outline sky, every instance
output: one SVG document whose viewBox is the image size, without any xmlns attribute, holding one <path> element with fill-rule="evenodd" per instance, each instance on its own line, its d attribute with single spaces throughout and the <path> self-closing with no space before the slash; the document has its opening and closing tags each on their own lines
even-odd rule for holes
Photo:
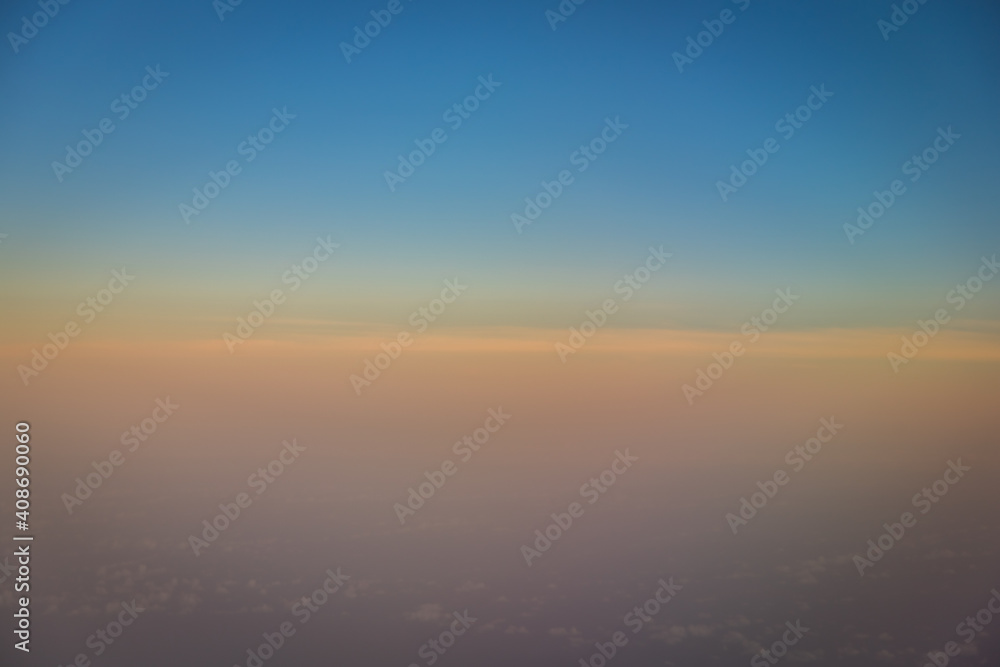
<svg viewBox="0 0 1000 667">
<path fill-rule="evenodd" d="M 375 7 L 242 4 L 220 21 L 209 2 L 139 6 L 111 3 L 94 12 L 67 5 L 0 73 L 14 103 L 5 105 L 4 218 L 24 250 L 4 264 L 13 274 L 5 285 L 34 285 L 44 298 L 55 298 L 68 273 L 97 282 L 113 265 L 143 266 L 144 286 L 165 303 L 182 279 L 204 295 L 228 298 L 298 258 L 320 234 L 344 244 L 338 272 L 325 270 L 315 281 L 352 303 L 351 315 L 394 324 L 388 291 L 403 283 L 423 292 L 449 272 L 469 278 L 485 305 L 460 316 L 471 324 L 500 321 L 541 324 L 514 303 L 585 303 L 616 274 L 631 267 L 649 244 L 664 244 L 675 253 L 672 276 L 649 290 L 681 308 L 658 307 L 660 317 L 678 327 L 724 328 L 725 322 L 693 311 L 735 308 L 753 294 L 793 282 L 816 297 L 804 326 L 903 325 L 996 247 L 989 186 L 995 176 L 994 87 L 996 60 L 989 57 L 996 10 L 985 3 L 960 9 L 928 5 L 886 42 L 875 25 L 887 9 L 867 2 L 784 12 L 761 4 L 741 12 L 735 3 L 670 10 L 658 6 L 588 3 L 552 31 L 540 4 L 519 2 L 473 9 L 457 4 L 411 2 L 349 65 L 337 47 Z M 509 217 L 569 163 L 570 154 L 599 133 L 606 117 L 620 117 L 629 129 L 534 223 L 518 234 Z M 949 126 L 962 137 L 869 232 L 849 243 L 842 227 L 900 174 L 901 165 Z M 232 158 L 243 138 L 264 126 L 277 106 L 297 117 L 205 210 L 185 224 L 177 208 Z M 501 85 L 407 181 L 390 193 L 383 174 L 443 122 L 442 112 L 474 91 L 479 76 L 491 76 Z M 779 138 L 782 148 L 729 200 L 723 203 L 715 185 L 769 137 Z M 51 163 L 107 116 L 117 130 L 60 183 Z M 728 6 L 736 20 L 679 74 L 671 55 Z M 775 122 L 806 101 L 811 86 L 826 86 L 833 96 L 787 141 L 774 131 Z M 110 109 L 110 102 L 140 82 L 148 65 L 170 74 L 122 121 Z M 314 302 L 302 307 L 323 320 L 337 317 Z M 24 14 L 12 6 L 7 24 Z"/>
<path fill-rule="evenodd" d="M 848 665 L 921 664 L 996 587 L 995 487 L 1000 308 L 997 208 L 998 6 L 984 1 L 914 3 L 904 23 L 893 2 L 786 3 L 710 0 L 686 3 L 420 0 L 322 2 L 69 2 L 33 30 L 38 1 L 14 0 L 0 9 L 0 302 L 5 306 L 0 348 L 6 423 L 30 422 L 35 440 L 38 647 L 30 657 L 0 646 L 18 665 L 68 664 L 121 602 L 137 598 L 151 611 L 100 659 L 106 664 L 246 664 L 246 648 L 277 626 L 339 564 L 355 578 L 267 664 L 313 664 L 334 652 L 359 664 L 428 664 L 417 649 L 449 627 L 451 612 L 476 607 L 481 620 L 439 664 L 578 665 L 670 576 L 686 588 L 614 659 L 617 664 L 713 665 L 749 661 L 799 618 L 816 627 L 787 660 Z M 973 469 L 875 568 L 860 575 L 855 556 L 958 458 Z M 785 454 L 814 435 L 821 419 L 842 420 L 844 429 L 744 530 L 732 531 L 726 516 L 786 464 Z M 525 563 L 522 547 L 625 449 L 640 459 L 537 562 Z M 291 439 L 307 449 L 203 554 L 190 541 Z M 398 505 L 450 459 L 458 470 L 412 518 L 400 521 Z M 484 424 L 491 409 L 514 415 L 466 461 L 452 447 Z M 984 666 L 1000 654 L 995 629 L 986 629 L 954 660 Z M 118 450 L 126 461 L 87 498 L 72 502 L 75 487 Z M 121 434 L 155 423 L 141 447 L 129 452 Z M 163 421 L 154 416 L 158 399 L 181 405 Z"/>
</svg>

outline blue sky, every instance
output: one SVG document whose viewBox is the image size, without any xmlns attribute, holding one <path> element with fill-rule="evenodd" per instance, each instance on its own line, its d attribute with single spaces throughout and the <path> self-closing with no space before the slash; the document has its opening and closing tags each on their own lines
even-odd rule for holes
<svg viewBox="0 0 1000 667">
<path fill-rule="evenodd" d="M 182 265 L 187 278 L 205 287 L 247 279 L 261 267 L 284 265 L 321 232 L 342 238 L 349 270 L 372 271 L 365 285 L 432 284 L 442 272 L 469 275 L 497 298 L 590 299 L 621 271 L 633 268 L 651 242 L 672 248 L 687 291 L 673 299 L 726 303 L 792 282 L 820 296 L 851 325 L 844 297 L 866 284 L 880 302 L 892 297 L 884 316 L 909 321 L 910 303 L 935 302 L 941 289 L 973 271 L 980 255 L 1000 246 L 993 189 L 1000 135 L 996 132 L 997 9 L 989 4 L 929 2 L 885 42 L 875 22 L 890 15 L 891 3 L 849 2 L 779 11 L 765 3 L 700 2 L 682 6 L 588 1 L 553 32 L 543 14 L 556 3 L 514 2 L 490 5 L 412 0 L 350 65 L 337 46 L 384 4 L 244 1 L 221 22 L 208 1 L 151 5 L 70 3 L 15 56 L 8 44 L 0 57 L 0 82 L 10 94 L 0 113 L 5 149 L 0 159 L 0 220 L 19 249 L 8 265 L 37 283 L 79 266 L 139 262 L 168 284 Z M 949 125 L 963 137 L 856 245 L 848 245 L 841 226 L 900 174 L 900 165 Z M 630 128 L 521 236 L 508 218 L 561 170 L 576 147 L 597 135 L 606 117 L 620 117 Z M 237 144 L 265 124 L 276 106 L 297 115 L 295 121 L 188 227 L 176 207 L 235 155 Z M 160 65 L 169 75 L 76 171 L 57 183 L 50 163 L 110 113 L 109 103 L 141 80 L 146 66 Z M 417 139 L 444 125 L 442 112 L 474 90 L 481 75 L 503 84 L 406 182 L 390 193 L 382 176 Z M 775 132 L 774 123 L 823 83 L 835 95 L 726 203 L 714 184 Z M 679 74 L 671 56 L 725 8 L 736 17 L 696 61 Z M 0 16 L 5 31 L 16 28 L 35 3 L 16 2 Z"/>
</svg>

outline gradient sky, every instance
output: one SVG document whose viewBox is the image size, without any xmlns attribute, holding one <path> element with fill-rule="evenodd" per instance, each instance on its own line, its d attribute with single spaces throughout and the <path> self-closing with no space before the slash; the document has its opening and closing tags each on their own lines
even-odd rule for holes
<svg viewBox="0 0 1000 667">
<path fill-rule="evenodd" d="M 404 11 L 348 66 L 337 47 L 372 9 L 364 4 L 246 2 L 220 22 L 206 1 L 142 6 L 121 2 L 90 9 L 71 3 L 15 56 L 8 49 L 0 74 L 9 102 L 0 110 L 5 146 L 0 162 L 5 296 L 29 311 L 41 299 L 58 299 L 70 282 L 88 294 L 114 266 L 136 267 L 146 305 L 218 313 L 218 301 L 245 303 L 270 289 L 285 268 L 310 250 L 315 236 L 331 234 L 343 250 L 301 294 L 303 314 L 318 319 L 398 323 L 446 277 L 458 275 L 474 286 L 454 323 L 562 327 L 570 322 L 545 315 L 568 303 L 567 315 L 595 302 L 656 243 L 675 253 L 669 272 L 656 278 L 645 295 L 651 315 L 623 314 L 619 324 L 728 329 L 754 311 L 774 288 L 792 285 L 810 297 L 791 326 L 893 326 L 911 323 L 1000 246 L 993 193 L 1000 136 L 996 131 L 996 8 L 989 3 L 929 3 L 886 43 L 874 24 L 890 10 L 865 1 L 786 10 L 753 4 L 681 75 L 670 57 L 727 3 L 665 8 L 659 3 L 586 3 L 553 33 L 543 15 L 545 3 L 515 2 L 479 7 L 456 2 L 406 3 Z M 606 116 L 621 117 L 630 127 L 524 234 L 516 234 L 508 216 L 567 164 L 571 151 L 598 133 Z M 298 117 L 189 227 L 182 222 L 177 206 L 235 155 L 236 144 L 267 121 L 272 107 L 286 107 Z M 900 165 L 949 125 L 963 136 L 869 232 L 850 246 L 841 226 L 900 174 Z M 440 115 L 490 73 L 503 84 L 408 181 L 390 194 L 382 173 L 442 122 Z M 62 183 L 57 182 L 50 163 L 109 113 L 109 102 L 139 82 L 147 65 L 160 65 L 170 76 Z M 822 83 L 835 95 L 725 204 L 714 184 L 774 132 L 774 123 Z M 993 289 L 968 316 L 988 319 L 998 303 Z M 3 24 L 14 25 L 31 4 L 9 5 Z"/>
<path fill-rule="evenodd" d="M 558 0 L 483 3 L 413 0 L 348 64 L 339 46 L 386 3 L 245 0 L 220 21 L 211 1 L 69 3 L 15 54 L 7 37 L 38 4 L 19 0 L 0 8 L 0 304 L 0 387 L 8 420 L 32 423 L 34 528 L 38 533 L 38 651 L 26 666 L 68 664 L 115 604 L 138 595 L 151 610 L 101 665 L 231 665 L 333 566 L 353 574 L 353 585 L 268 666 L 319 664 L 334 651 L 344 664 L 405 666 L 457 608 L 477 608 L 483 623 L 441 665 L 578 665 L 664 577 L 684 581 L 685 593 L 614 665 L 743 665 L 799 614 L 817 627 L 796 658 L 847 667 L 913 663 L 951 638 L 960 615 L 979 608 L 997 581 L 996 391 L 1000 358 L 1000 278 L 956 312 L 945 296 L 1000 250 L 997 202 L 1000 8 L 994 2 L 931 0 L 885 41 L 876 23 L 892 13 L 892 0 L 823 3 L 629 2 L 589 0 L 553 31 L 544 15 Z M 956 457 L 975 470 L 868 578 L 859 578 L 851 557 Z M 290 437 L 308 451 L 205 556 L 192 556 L 188 536 Z M 537 566 L 525 567 L 518 548 L 623 448 L 642 460 Z M 743 534 L 732 536 L 723 518 L 830 416 L 847 426 Z M 498 406 L 515 416 L 410 523 L 401 526 L 392 507 Z M 167 395 L 182 406 L 78 511 L 68 512 L 62 497 Z M 554 350 L 654 247 L 673 255 L 565 365 Z M 629 128 L 520 235 L 510 220 L 611 118 Z M 349 381 L 455 278 L 469 289 L 362 393 Z M 136 279 L 26 386 L 18 372 L 123 267 Z M 275 315 L 230 355 L 222 336 L 276 287 L 288 296 Z M 943 306 L 954 318 L 896 374 L 885 355 Z M 908 189 L 873 227 L 849 244 L 843 227 L 896 178 Z M 177 207 L 234 158 L 243 168 L 207 209 L 185 224 Z M 383 174 L 440 126 L 449 137 L 406 182 L 390 192 Z M 715 185 L 771 136 L 782 147 L 726 202 Z M 117 128 L 60 183 L 51 164 L 108 116 Z M 681 390 L 737 340 L 748 350 L 692 405 Z M 267 123 L 276 107 L 297 116 L 253 162 L 242 161 L 236 146 Z M 961 136 L 916 183 L 901 172 L 904 162 L 933 143 L 941 127 Z M 672 57 L 726 8 L 736 19 L 680 73 Z M 801 297 L 757 343 L 740 330 L 786 289 Z M 312 252 L 318 237 L 341 245 L 297 291 L 281 275 Z M 502 85 L 458 129 L 441 117 L 488 76 Z M 109 107 L 142 80 L 148 66 L 170 73 L 124 121 Z M 834 95 L 788 140 L 774 126 L 821 86 Z M 996 665 L 999 621 L 961 656 L 970 667 Z M 10 494 L 0 494 L 0 514 L 13 508 Z"/>
</svg>

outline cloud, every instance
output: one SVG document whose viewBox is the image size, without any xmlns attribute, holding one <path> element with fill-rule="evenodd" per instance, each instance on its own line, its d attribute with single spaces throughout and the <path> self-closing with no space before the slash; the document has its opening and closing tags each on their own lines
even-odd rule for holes
<svg viewBox="0 0 1000 667">
<path fill-rule="evenodd" d="M 424 622 L 437 622 L 442 620 L 445 616 L 444 610 L 442 605 L 438 603 L 423 603 L 416 611 L 404 613 L 404 617 L 408 620 L 414 620 Z"/>
<path fill-rule="evenodd" d="M 689 636 L 685 626 L 676 625 L 659 631 L 652 635 L 653 639 L 665 642 L 669 645 L 680 643 Z"/>
<path fill-rule="evenodd" d="M 562 627 L 557 627 L 549 629 L 548 634 L 553 637 L 560 638 L 566 638 L 573 647 L 580 646 L 587 644 L 582 635 L 577 628 L 573 627 L 569 629 Z"/>
<path fill-rule="evenodd" d="M 485 588 L 485 584 L 477 582 L 465 581 L 459 588 L 455 590 L 460 593 L 466 593 L 475 592 L 481 590 Z"/>
</svg>

